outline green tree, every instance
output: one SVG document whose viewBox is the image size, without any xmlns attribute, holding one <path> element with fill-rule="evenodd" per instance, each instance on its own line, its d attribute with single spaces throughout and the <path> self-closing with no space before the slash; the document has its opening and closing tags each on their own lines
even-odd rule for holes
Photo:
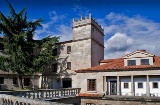
<svg viewBox="0 0 160 105">
<path fill-rule="evenodd" d="M 24 75 L 29 74 L 33 74 L 37 72 L 42 72 L 50 65 L 51 61 L 55 59 L 58 56 L 55 56 L 54 51 L 53 49 L 57 46 L 54 45 L 58 42 L 59 38 L 60 37 L 51 37 L 49 36 L 40 40 L 35 40 L 33 39 L 35 32 L 35 30 L 41 26 L 42 19 L 39 19 L 35 21 L 28 21 L 27 18 L 26 8 L 22 9 L 19 13 L 16 13 L 14 9 L 8 1 L 8 3 L 10 10 L 10 14 L 7 18 L 0 10 L 0 32 L 4 35 L 3 39 L 4 49 L 3 54 L 5 54 L 5 56 L 0 56 L 0 70 L 8 71 L 12 71 L 12 72 L 17 74 L 19 88 L 22 89 L 23 87 L 22 79 Z"/>
</svg>

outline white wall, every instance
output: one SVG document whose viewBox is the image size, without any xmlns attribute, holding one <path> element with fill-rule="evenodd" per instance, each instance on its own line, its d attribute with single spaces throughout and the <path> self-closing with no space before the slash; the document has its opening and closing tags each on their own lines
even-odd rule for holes
<svg viewBox="0 0 160 105">
<path fill-rule="evenodd" d="M 157 77 L 153 77 L 155 78 L 150 78 L 149 81 L 149 85 L 150 93 L 155 95 L 156 96 L 160 96 L 160 76 L 159 78 Z M 153 88 L 153 82 L 157 82 L 158 84 L 158 88 Z"/>
<path fill-rule="evenodd" d="M 135 92 L 135 96 L 143 96 L 141 95 L 146 94 L 146 78 L 144 77 L 145 78 L 140 77 L 142 78 L 135 77 L 134 80 L 134 84 Z M 143 83 L 143 88 L 138 88 L 138 83 Z"/>
<path fill-rule="evenodd" d="M 141 59 L 149 59 L 149 64 L 152 65 L 153 65 L 153 57 L 142 57 L 140 58 L 132 58 L 124 59 L 124 66 L 128 66 L 128 65 L 127 61 L 130 60 L 136 60 L 136 65 L 141 65 Z"/>
<path fill-rule="evenodd" d="M 120 87 L 121 91 L 121 95 L 131 95 L 131 77 L 127 77 L 125 78 L 121 78 L 121 89 Z M 124 83 L 128 83 L 128 88 L 124 88 Z"/>
</svg>

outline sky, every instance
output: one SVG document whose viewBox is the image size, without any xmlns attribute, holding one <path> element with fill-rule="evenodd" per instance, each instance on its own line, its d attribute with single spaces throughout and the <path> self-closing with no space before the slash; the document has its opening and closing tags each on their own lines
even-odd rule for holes
<svg viewBox="0 0 160 105">
<path fill-rule="evenodd" d="M 49 35 L 54 36 L 61 36 L 60 41 L 72 40 L 73 35 L 72 30 L 72 20 L 75 19 L 79 20 L 80 16 L 87 17 L 91 14 L 94 19 L 104 28 L 104 35 L 105 33 L 104 42 L 105 46 L 104 55 L 105 59 L 115 58 L 119 58 L 124 56 L 124 55 L 137 50 L 145 50 L 150 53 L 155 55 L 160 56 L 160 0 L 8 0 L 15 9 L 17 13 L 25 7 L 26 7 L 27 15 L 29 21 L 33 21 L 40 18 L 44 20 L 42 23 L 43 28 L 37 29 L 35 34 L 34 39 L 41 39 Z M 5 16 L 9 16 L 9 9 L 7 4 L 4 0 L 0 0 L 0 10 Z"/>
</svg>

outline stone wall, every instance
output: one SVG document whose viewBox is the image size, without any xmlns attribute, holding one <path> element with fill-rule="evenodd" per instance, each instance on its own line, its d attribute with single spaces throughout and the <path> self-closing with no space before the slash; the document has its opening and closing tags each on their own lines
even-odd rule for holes
<svg viewBox="0 0 160 105">
<path fill-rule="evenodd" d="M 17 97 L 9 95 L 1 94 L 0 97 L 0 105 L 72 105 L 74 104 L 69 104 L 54 102 L 47 102 L 42 100 L 34 99 L 30 99 L 21 97 Z"/>
<path fill-rule="evenodd" d="M 2 84 L 0 84 L 0 90 L 15 90 L 19 89 L 18 84 L 18 79 L 16 84 L 13 84 L 13 78 L 17 78 L 17 75 L 15 74 L 0 74 L 0 77 L 3 77 L 4 79 L 4 83 Z M 34 77 L 34 84 L 35 88 L 39 88 L 39 77 L 40 76 L 36 75 Z M 25 89 L 25 87 L 28 88 L 32 88 L 32 76 L 30 75 L 31 76 L 27 75 L 22 78 L 30 78 L 30 86 L 24 86 Z"/>
<path fill-rule="evenodd" d="M 81 105 L 88 105 L 86 104 L 91 105 L 160 105 L 160 99 L 156 97 L 155 98 L 147 97 L 133 97 L 130 99 L 129 99 L 125 97 L 120 98 L 116 97 L 114 99 L 108 98 L 109 99 L 101 98 L 84 98 L 84 96 L 81 100 Z"/>
</svg>

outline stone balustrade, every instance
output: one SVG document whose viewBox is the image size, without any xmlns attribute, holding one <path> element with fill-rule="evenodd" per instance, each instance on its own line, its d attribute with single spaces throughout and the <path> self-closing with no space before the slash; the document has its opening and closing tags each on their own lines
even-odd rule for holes
<svg viewBox="0 0 160 105">
<path fill-rule="evenodd" d="M 79 94 L 80 90 L 80 88 L 64 88 L 60 89 L 47 89 L 33 90 L 35 91 L 30 90 L 16 91 L 1 91 L 0 94 L 4 94 L 16 96 L 27 98 L 36 99 L 43 99 L 54 98 L 58 97 L 60 98 L 66 96 L 64 97 L 77 96 Z"/>
<path fill-rule="evenodd" d="M 62 99 L 67 97 L 68 98 L 72 97 L 76 98 L 76 97 L 79 93 L 80 92 L 80 88 L 63 88 L 61 89 L 44 89 L 36 90 L 32 91 L 32 90 L 14 91 L 0 91 L 0 105 L 74 105 L 72 104 L 67 104 L 55 102 L 51 101 L 53 102 L 48 102 L 46 101 L 52 100 L 57 98 L 61 99 L 62 97 Z"/>
</svg>

